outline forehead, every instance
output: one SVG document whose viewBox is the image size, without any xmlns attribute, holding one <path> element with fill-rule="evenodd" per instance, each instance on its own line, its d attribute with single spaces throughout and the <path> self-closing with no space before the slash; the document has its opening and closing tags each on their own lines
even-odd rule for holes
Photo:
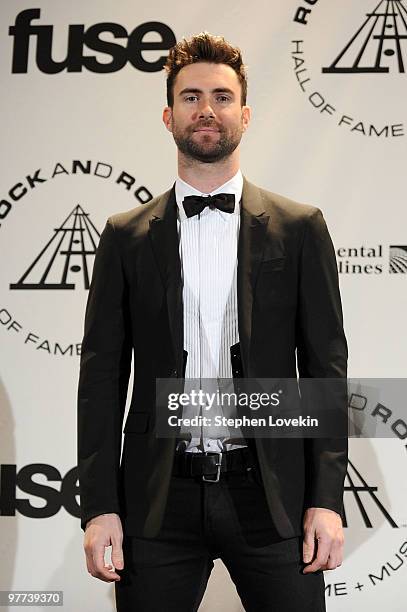
<svg viewBox="0 0 407 612">
<path fill-rule="evenodd" d="M 185 88 L 210 89 L 226 87 L 232 90 L 240 91 L 241 85 L 237 74 L 231 67 L 225 64 L 220 64 L 204 62 L 198 62 L 183 67 L 177 75 L 174 86 L 174 92 L 180 91 Z"/>
</svg>

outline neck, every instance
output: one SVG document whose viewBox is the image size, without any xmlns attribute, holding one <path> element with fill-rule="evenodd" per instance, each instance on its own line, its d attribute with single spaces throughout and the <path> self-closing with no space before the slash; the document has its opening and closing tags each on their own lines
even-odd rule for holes
<svg viewBox="0 0 407 612">
<path fill-rule="evenodd" d="M 210 193 L 229 180 L 237 173 L 240 167 L 240 159 L 238 147 L 230 156 L 218 162 L 212 163 L 205 163 L 187 157 L 178 150 L 178 174 L 181 179 L 202 193 Z"/>
</svg>

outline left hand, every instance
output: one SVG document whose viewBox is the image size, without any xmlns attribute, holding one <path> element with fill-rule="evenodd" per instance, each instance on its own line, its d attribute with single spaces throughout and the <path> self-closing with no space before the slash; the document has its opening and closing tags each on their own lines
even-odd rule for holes
<svg viewBox="0 0 407 612">
<path fill-rule="evenodd" d="M 339 514 L 329 509 L 313 507 L 306 510 L 304 520 L 303 559 L 304 563 L 311 563 L 302 570 L 304 574 L 315 572 L 319 570 L 331 570 L 337 568 L 342 564 L 343 558 L 344 534 L 343 533 L 342 520 Z"/>
</svg>

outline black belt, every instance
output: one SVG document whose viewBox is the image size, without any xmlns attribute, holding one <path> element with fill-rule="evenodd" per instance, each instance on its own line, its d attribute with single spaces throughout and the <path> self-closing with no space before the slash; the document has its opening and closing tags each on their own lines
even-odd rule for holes
<svg viewBox="0 0 407 612">
<path fill-rule="evenodd" d="M 240 449 L 235 449 L 221 453 L 211 451 L 201 452 L 188 452 L 176 453 L 174 458 L 173 475 L 177 476 L 192 477 L 201 476 L 203 481 L 210 482 L 218 482 L 220 478 L 220 473 L 233 472 L 244 472 L 250 467 L 254 467 L 254 462 L 249 448 L 245 447 Z"/>
</svg>

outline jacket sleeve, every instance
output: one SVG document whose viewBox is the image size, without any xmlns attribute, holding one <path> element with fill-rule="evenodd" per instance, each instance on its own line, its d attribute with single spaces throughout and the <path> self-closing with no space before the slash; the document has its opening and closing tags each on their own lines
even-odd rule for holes
<svg viewBox="0 0 407 612">
<path fill-rule="evenodd" d="M 85 529 L 87 521 L 97 515 L 113 512 L 119 514 L 119 470 L 121 447 L 121 432 L 131 365 L 131 332 L 128 313 L 127 284 L 124 276 L 118 241 L 113 223 L 109 217 L 102 233 L 96 254 L 85 314 L 84 333 L 81 351 L 77 409 L 78 443 L 78 466 L 81 507 L 81 528 Z"/>
<path fill-rule="evenodd" d="M 343 328 L 343 321 L 336 260 L 334 249 L 323 215 L 319 209 L 313 208 L 306 220 L 301 253 L 299 284 L 299 306 L 297 320 L 297 361 L 301 387 L 301 378 L 343 379 L 343 386 L 340 380 L 332 388 L 332 397 L 324 395 L 330 405 L 326 408 L 337 410 L 336 416 L 341 419 L 342 431 L 347 431 L 347 344 Z M 346 434 L 341 433 L 336 438 L 305 438 L 306 485 L 306 507 L 324 507 L 343 514 L 343 493 L 348 457 L 348 442 Z"/>
</svg>

